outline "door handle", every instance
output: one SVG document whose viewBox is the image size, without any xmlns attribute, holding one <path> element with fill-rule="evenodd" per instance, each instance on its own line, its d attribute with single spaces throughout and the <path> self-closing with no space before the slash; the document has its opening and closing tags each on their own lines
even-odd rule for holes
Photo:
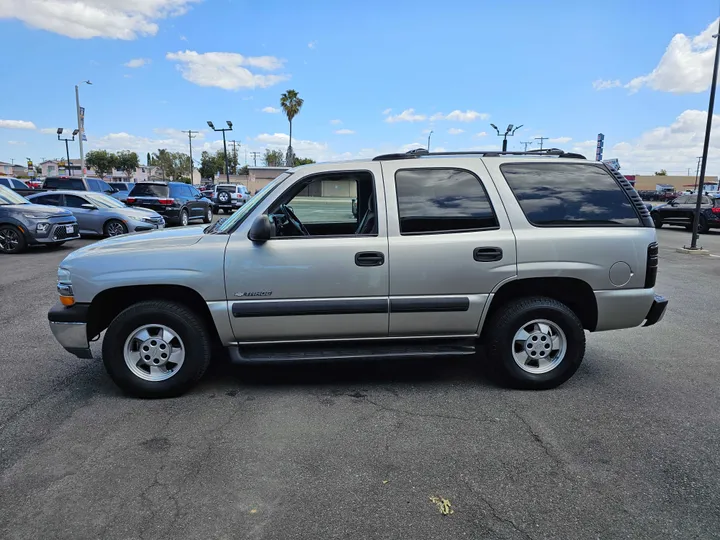
<svg viewBox="0 0 720 540">
<path fill-rule="evenodd" d="M 384 264 L 385 258 L 383 253 L 379 252 L 360 252 L 355 255 L 355 264 L 358 266 L 365 267 L 380 266 Z"/>
<path fill-rule="evenodd" d="M 501 248 L 495 247 L 479 247 L 474 249 L 473 253 L 473 257 L 475 261 L 482 262 L 488 262 L 497 261 L 501 260 L 503 256 L 503 252 Z"/>
</svg>

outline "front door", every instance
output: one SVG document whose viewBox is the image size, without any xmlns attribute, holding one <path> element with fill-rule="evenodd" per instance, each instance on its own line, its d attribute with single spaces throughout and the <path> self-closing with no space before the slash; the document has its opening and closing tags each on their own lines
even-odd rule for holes
<svg viewBox="0 0 720 540">
<path fill-rule="evenodd" d="M 238 342 L 369 338 L 386 337 L 388 333 L 388 245 L 385 215 L 385 202 L 380 166 L 374 163 L 364 170 L 352 170 L 307 176 L 293 175 L 275 190 L 281 195 L 271 203 L 263 201 L 231 236 L 226 252 L 225 275 L 230 321 Z M 275 236 L 265 243 L 254 243 L 247 238 L 254 219 L 266 213 L 275 224 Z M 357 218 L 352 211 L 352 198 L 361 197 Z"/>
<path fill-rule="evenodd" d="M 103 221 L 97 209 L 91 210 L 82 206 L 93 203 L 80 196 L 65 194 L 63 206 L 67 209 L 71 211 L 77 220 L 80 234 L 103 234 Z"/>
<path fill-rule="evenodd" d="M 488 297 L 500 283 L 517 275 L 515 238 L 499 196 L 482 162 L 476 158 L 465 159 L 450 168 L 442 158 L 425 158 L 416 160 L 382 162 L 387 195 L 390 265 L 389 285 L 390 305 L 389 336 L 404 336 L 475 335 Z"/>
</svg>

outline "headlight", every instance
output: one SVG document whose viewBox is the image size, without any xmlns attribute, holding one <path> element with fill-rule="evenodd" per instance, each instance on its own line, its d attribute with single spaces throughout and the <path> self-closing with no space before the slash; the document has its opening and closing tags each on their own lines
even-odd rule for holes
<svg viewBox="0 0 720 540">
<path fill-rule="evenodd" d="M 75 304 L 74 294 L 71 282 L 71 276 L 69 270 L 62 268 L 58 268 L 57 275 L 57 290 L 60 297 L 60 302 L 66 306 L 71 306 Z"/>
<path fill-rule="evenodd" d="M 59 267 L 57 271 L 57 279 L 58 283 L 65 283 L 70 284 L 71 282 L 71 276 L 70 271 L 64 268 L 60 267 Z"/>
<path fill-rule="evenodd" d="M 30 213 L 26 214 L 23 214 L 24 217 L 29 219 L 36 220 L 42 220 L 51 218 L 54 215 L 50 214 L 43 214 Z"/>
<path fill-rule="evenodd" d="M 147 223 L 151 223 L 151 224 L 155 223 L 155 220 L 152 218 L 146 217 L 141 218 L 142 221 Z"/>
<path fill-rule="evenodd" d="M 51 226 L 50 223 L 44 222 L 36 224 L 36 232 L 44 234 L 48 232 Z"/>
</svg>

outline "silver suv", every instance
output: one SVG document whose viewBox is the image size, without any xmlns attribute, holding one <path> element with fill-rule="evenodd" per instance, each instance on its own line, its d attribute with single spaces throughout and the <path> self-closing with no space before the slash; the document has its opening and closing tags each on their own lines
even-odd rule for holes
<svg viewBox="0 0 720 540">
<path fill-rule="evenodd" d="M 250 193 L 244 185 L 234 184 L 219 184 L 214 186 L 212 195 L 210 197 L 214 204 L 215 212 L 221 211 L 229 213 L 243 206 L 250 198 Z"/>
<path fill-rule="evenodd" d="M 126 392 L 143 397 L 177 396 L 192 387 L 206 371 L 214 344 L 224 346 L 236 363 L 259 362 L 472 355 L 483 349 L 492 374 L 514 388 L 551 389 L 567 380 L 579 367 L 585 352 L 585 333 L 656 324 L 663 317 L 668 301 L 654 293 L 658 264 L 658 246 L 652 220 L 636 192 L 621 174 L 576 154 L 547 149 L 541 153 L 413 153 L 384 155 L 368 161 L 300 166 L 280 175 L 231 217 L 215 225 L 109 239 L 71 253 L 57 270 L 61 302 L 48 313 L 54 337 L 71 353 L 91 359 L 89 342 L 105 331 L 101 357 L 111 378 Z"/>
</svg>

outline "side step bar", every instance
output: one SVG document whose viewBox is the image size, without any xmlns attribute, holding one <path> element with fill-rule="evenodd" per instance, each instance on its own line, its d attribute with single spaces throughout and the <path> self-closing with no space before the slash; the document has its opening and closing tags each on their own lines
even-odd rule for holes
<svg viewBox="0 0 720 540">
<path fill-rule="evenodd" d="M 228 348 L 232 363 L 293 362 L 300 361 L 310 362 L 372 359 L 386 359 L 412 357 L 434 357 L 470 355 L 476 353 L 475 339 L 445 339 L 412 341 L 405 339 L 397 341 L 386 340 L 347 342 L 317 342 L 309 343 L 236 345 Z"/>
</svg>

